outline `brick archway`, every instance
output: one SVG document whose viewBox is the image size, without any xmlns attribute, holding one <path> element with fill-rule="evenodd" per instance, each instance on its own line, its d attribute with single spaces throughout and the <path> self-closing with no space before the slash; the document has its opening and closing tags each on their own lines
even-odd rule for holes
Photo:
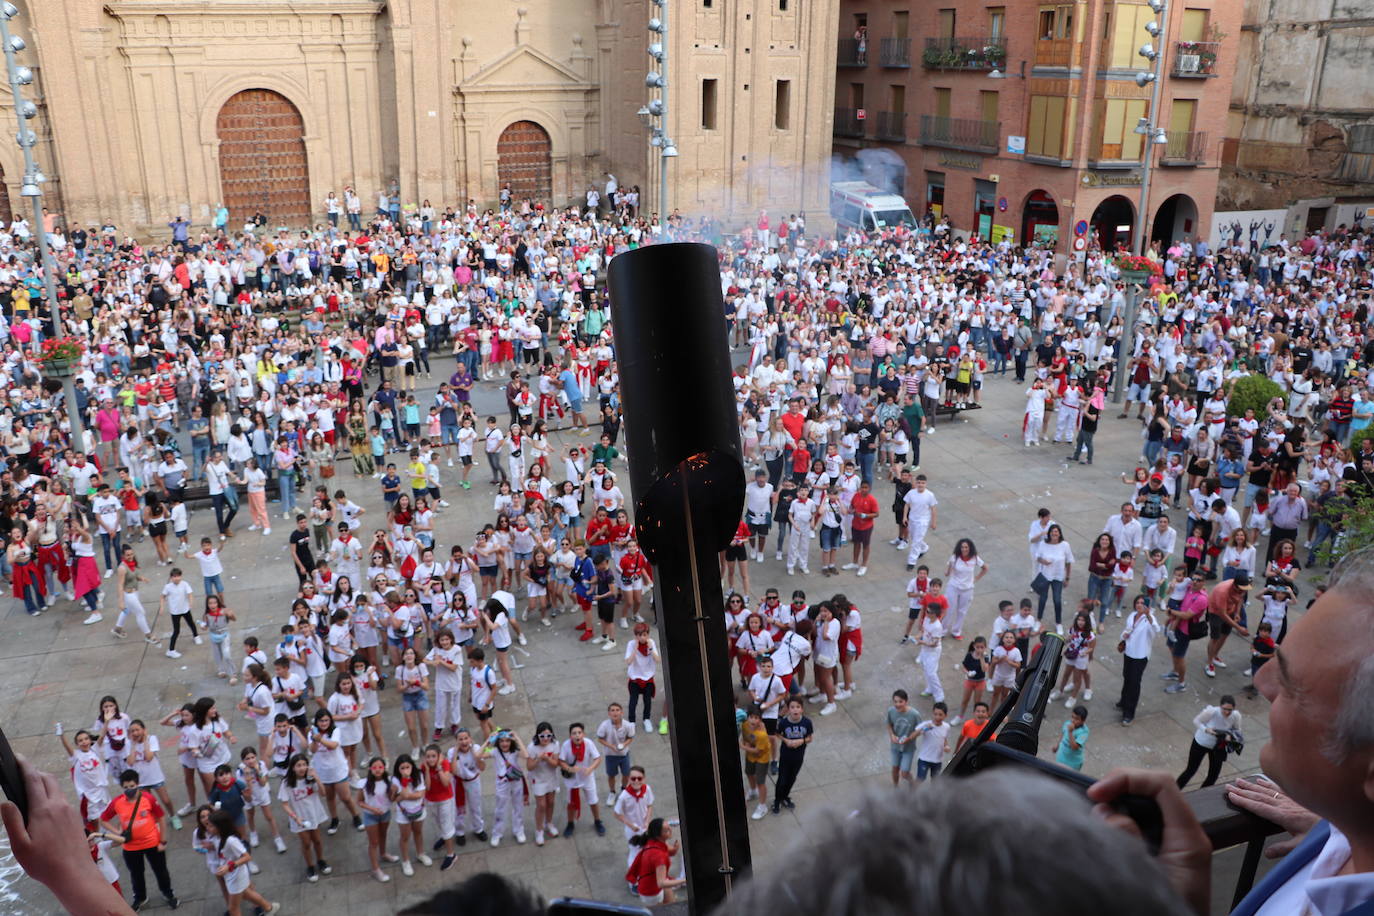
<svg viewBox="0 0 1374 916">
<path fill-rule="evenodd" d="M 311 220 L 308 170 L 302 117 L 296 107 L 282 95 L 266 89 L 249 89 L 237 93 L 228 99 L 217 116 L 217 135 L 220 141 L 219 160 L 223 202 L 230 212 L 231 224 L 241 225 L 259 211 L 267 216 L 271 224 L 308 225 Z"/>
<path fill-rule="evenodd" d="M 512 190 L 512 198 L 516 202 L 526 198 L 549 205 L 552 197 L 552 176 L 551 143 L 548 132 L 536 122 L 524 120 L 511 123 L 502 132 L 497 143 L 498 165 L 498 189 L 509 182 Z"/>
</svg>

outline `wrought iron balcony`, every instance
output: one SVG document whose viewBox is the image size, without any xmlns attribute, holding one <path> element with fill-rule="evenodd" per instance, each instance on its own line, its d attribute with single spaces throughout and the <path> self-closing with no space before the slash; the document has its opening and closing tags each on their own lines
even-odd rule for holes
<svg viewBox="0 0 1374 916">
<path fill-rule="evenodd" d="M 880 66 L 891 68 L 909 68 L 911 64 L 911 40 L 907 38 L 897 38 L 890 37 L 881 39 L 880 48 Z"/>
<path fill-rule="evenodd" d="M 925 115 L 921 115 L 919 140 L 923 145 L 990 153 L 998 152 L 1001 122 Z"/>
<path fill-rule="evenodd" d="M 842 39 L 838 40 L 837 61 L 837 67 L 862 67 L 867 66 L 867 40 L 861 42 L 857 39 Z"/>
<path fill-rule="evenodd" d="M 834 120 L 833 135 L 839 137 L 863 138 L 865 132 L 865 120 L 859 117 L 860 109 L 843 107 L 835 107 L 834 112 Z"/>
<path fill-rule="evenodd" d="M 1216 76 L 1219 47 L 1219 42 L 1175 42 L 1172 76 L 1179 78 L 1210 78 Z"/>
<path fill-rule="evenodd" d="M 921 63 L 928 69 L 986 71 L 1004 67 L 1006 59 L 1006 39 L 1002 37 L 927 37 Z"/>
<path fill-rule="evenodd" d="M 876 113 L 874 135 L 876 139 L 897 142 L 902 142 L 906 141 L 905 112 L 880 111 Z"/>
<path fill-rule="evenodd" d="M 1203 131 L 1167 131 L 1167 143 L 1163 145 L 1160 164 L 1166 166 L 1196 166 L 1206 163 L 1207 133 Z"/>
</svg>

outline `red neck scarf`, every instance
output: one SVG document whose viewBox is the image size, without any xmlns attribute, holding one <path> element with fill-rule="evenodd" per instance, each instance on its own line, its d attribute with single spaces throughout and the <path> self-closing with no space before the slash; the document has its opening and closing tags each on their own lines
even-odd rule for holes
<svg viewBox="0 0 1374 916">
<path fill-rule="evenodd" d="M 640 654 L 644 656 L 649 656 L 651 653 L 651 647 L 649 643 L 641 643 L 636 641 L 637 648 Z"/>
<path fill-rule="evenodd" d="M 581 809 L 581 790 L 577 787 L 570 787 L 568 811 L 571 820 L 580 817 Z M 585 742 L 569 741 L 574 763 L 581 763 L 585 754 Z"/>
<path fill-rule="evenodd" d="M 638 800 L 643 798 L 647 791 L 647 783 L 640 783 L 637 790 L 633 785 L 628 785 L 625 790 L 627 792 L 633 797 Z"/>
</svg>

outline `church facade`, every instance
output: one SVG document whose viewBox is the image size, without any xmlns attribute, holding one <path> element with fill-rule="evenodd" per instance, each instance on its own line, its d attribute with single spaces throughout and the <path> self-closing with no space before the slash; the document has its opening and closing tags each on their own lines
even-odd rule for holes
<svg viewBox="0 0 1374 916">
<path fill-rule="evenodd" d="M 659 210 L 659 169 L 667 163 L 669 208 L 744 221 L 763 209 L 820 216 L 826 208 L 837 0 L 313 0 L 26 0 L 9 25 L 29 43 L 20 60 L 35 71 L 37 154 L 47 178 L 44 203 L 66 223 L 110 221 L 133 232 L 158 234 L 178 214 L 203 227 L 224 203 L 233 227 L 260 210 L 276 223 L 303 226 L 323 221 L 325 195 L 353 187 L 371 213 L 381 192 L 398 193 L 405 204 L 495 206 L 501 184 L 510 182 L 514 195 L 565 204 L 584 201 L 586 190 L 613 172 L 622 185 L 639 185 L 645 211 Z M 680 155 L 665 161 L 649 143 L 651 121 L 640 109 L 656 94 L 647 85 L 651 16 L 666 18 L 668 63 L 666 131 Z M 15 144 L 0 142 L 0 161 L 8 203 L 18 209 L 22 159 Z"/>
</svg>

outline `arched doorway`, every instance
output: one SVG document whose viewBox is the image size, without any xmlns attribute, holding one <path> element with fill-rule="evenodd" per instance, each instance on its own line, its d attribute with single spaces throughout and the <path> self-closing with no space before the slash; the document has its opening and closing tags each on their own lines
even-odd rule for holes
<svg viewBox="0 0 1374 916">
<path fill-rule="evenodd" d="M 1167 249 L 1173 242 L 1179 242 L 1197 235 L 1199 231 L 1197 224 L 1198 214 L 1196 203 L 1187 194 L 1175 194 L 1164 201 L 1156 212 L 1150 234 L 1151 240 L 1156 243 L 1161 250 Z"/>
<path fill-rule="evenodd" d="M 1059 234 L 1059 213 L 1057 205 L 1049 192 L 1038 189 L 1029 194 L 1024 204 L 1021 231 L 1019 240 L 1022 245 L 1042 244 L 1053 248 L 1057 243 Z"/>
<path fill-rule="evenodd" d="M 217 134 L 220 141 L 219 162 L 223 202 L 230 212 L 231 222 L 241 225 L 258 213 L 265 214 L 272 225 L 309 225 L 311 214 L 308 170 L 302 117 L 294 105 L 282 95 L 266 89 L 250 89 L 235 94 L 221 108 L 217 121 Z"/>
<path fill-rule="evenodd" d="M 497 146 L 498 162 L 498 188 L 510 183 L 513 201 L 528 198 L 538 203 L 551 204 L 552 186 L 551 141 L 543 126 L 531 121 L 516 121 L 507 126 L 500 135 Z"/>
<path fill-rule="evenodd" d="M 1103 251 L 1130 250 L 1132 241 L 1134 222 L 1134 207 L 1128 199 L 1120 195 L 1114 195 L 1102 201 L 1094 211 L 1090 221 L 1091 230 Z"/>
<path fill-rule="evenodd" d="M 13 221 L 13 213 L 10 200 L 8 186 L 5 179 L 4 171 L 0 167 L 0 224 L 7 228 Z"/>
</svg>

